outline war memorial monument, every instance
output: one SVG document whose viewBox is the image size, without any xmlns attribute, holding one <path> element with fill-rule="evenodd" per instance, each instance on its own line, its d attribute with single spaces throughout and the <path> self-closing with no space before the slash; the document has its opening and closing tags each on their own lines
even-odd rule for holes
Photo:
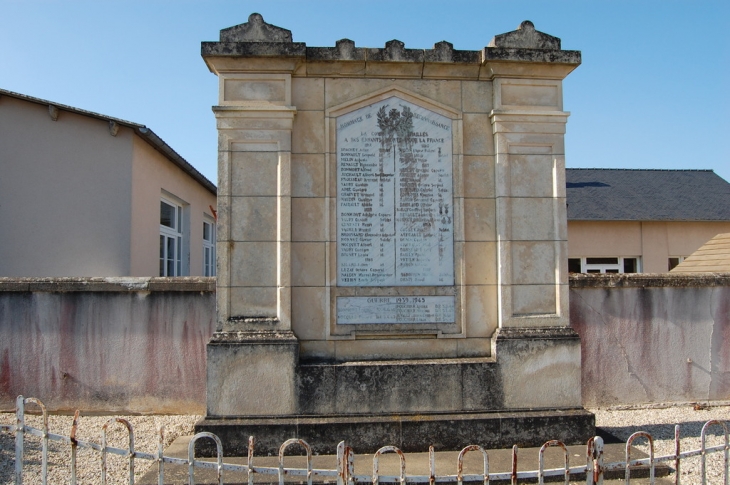
<svg viewBox="0 0 730 485">
<path fill-rule="evenodd" d="M 410 49 L 394 39 L 381 48 L 364 48 L 345 38 L 332 47 L 311 47 L 293 40 L 291 31 L 266 23 L 259 14 L 252 14 L 246 23 L 222 30 L 219 42 L 203 42 L 202 55 L 209 69 L 219 77 L 219 104 L 213 108 L 219 135 L 217 330 L 207 347 L 207 416 L 196 427 L 221 436 L 227 454 L 245 454 L 249 434 L 256 436 L 257 453 L 274 453 L 287 438 L 305 439 L 316 453 L 333 453 L 340 439 L 362 454 L 390 444 L 407 451 L 459 449 L 468 444 L 496 447 L 539 445 L 550 439 L 581 444 L 594 435 L 594 417 L 582 408 L 580 340 L 569 326 L 564 141 L 568 113 L 563 111 L 562 80 L 582 62 L 580 52 L 561 49 L 560 39 L 540 32 L 527 20 L 513 32 L 497 35 L 482 50 L 456 50 L 445 40 L 428 49 Z"/>
</svg>

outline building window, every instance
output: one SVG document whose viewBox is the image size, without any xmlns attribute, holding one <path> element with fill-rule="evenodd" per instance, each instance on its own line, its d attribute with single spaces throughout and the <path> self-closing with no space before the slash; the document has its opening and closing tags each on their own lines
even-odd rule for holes
<svg viewBox="0 0 730 485">
<path fill-rule="evenodd" d="M 668 271 L 670 271 L 680 264 L 680 263 L 684 261 L 686 257 L 682 256 L 678 256 L 680 257 L 670 257 L 668 260 Z"/>
<path fill-rule="evenodd" d="M 636 273 L 640 272 L 638 267 L 638 263 L 639 259 L 637 258 L 619 258 L 622 260 L 623 268 L 623 273 Z"/>
<path fill-rule="evenodd" d="M 569 258 L 568 263 L 568 267 L 569 273 L 582 273 L 581 258 Z"/>
<path fill-rule="evenodd" d="M 630 273 L 640 273 L 640 258 L 636 257 L 587 257 L 585 258 L 569 258 L 568 264 L 569 272 L 574 273 Z"/>
<path fill-rule="evenodd" d="M 216 239 L 215 235 L 216 225 L 211 221 L 203 221 L 203 276 L 216 276 L 216 271 L 215 244 Z"/>
<path fill-rule="evenodd" d="M 182 276 L 183 226 L 182 207 L 176 203 L 162 198 L 160 205 L 160 276 Z"/>
</svg>

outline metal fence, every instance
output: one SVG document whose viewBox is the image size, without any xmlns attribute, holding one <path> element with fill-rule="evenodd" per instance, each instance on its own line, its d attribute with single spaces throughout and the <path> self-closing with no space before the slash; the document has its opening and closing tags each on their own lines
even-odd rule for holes
<svg viewBox="0 0 730 485">
<path fill-rule="evenodd" d="M 584 465 L 571 466 L 567 446 L 558 441 L 548 441 L 539 450 L 538 470 L 518 471 L 518 447 L 512 447 L 512 468 L 510 472 L 491 473 L 489 469 L 489 456 L 487 451 L 478 445 L 467 446 L 457 455 L 456 474 L 440 475 L 435 474 L 435 455 L 433 447 L 429 447 L 429 475 L 406 474 L 406 455 L 394 446 L 381 447 L 373 456 L 372 475 L 354 474 L 354 451 L 342 441 L 337 446 L 337 469 L 316 469 L 312 467 L 312 454 L 310 446 L 303 440 L 289 439 L 279 448 L 278 467 L 262 467 L 254 465 L 254 438 L 249 438 L 247 465 L 224 463 L 222 442 L 215 434 L 205 432 L 196 434 L 189 443 L 187 459 L 164 456 L 164 430 L 159 428 L 159 446 L 156 454 L 135 451 L 134 429 L 126 419 L 112 418 L 102 427 L 100 444 L 76 439 L 79 410 L 75 413 L 70 436 L 49 433 L 47 409 L 38 399 L 19 396 L 16 403 L 16 425 L 0 425 L 0 432 L 15 433 L 15 485 L 23 484 L 24 446 L 27 436 L 40 437 L 42 447 L 41 480 L 46 485 L 48 474 L 48 447 L 50 440 L 67 444 L 70 449 L 70 484 L 76 485 L 77 451 L 81 448 L 91 449 L 99 454 L 101 485 L 107 484 L 107 458 L 110 453 L 128 459 L 129 485 L 135 484 L 135 464 L 139 459 L 157 463 L 158 484 L 165 484 L 165 465 L 182 465 L 188 467 L 188 484 L 195 484 L 194 473 L 196 468 L 214 469 L 217 473 L 217 483 L 223 485 L 223 471 L 235 472 L 246 478 L 248 485 L 253 485 L 255 475 L 266 475 L 277 478 L 280 485 L 284 485 L 286 476 L 311 485 L 315 477 L 325 481 L 336 481 L 337 485 L 396 483 L 401 485 L 421 483 L 425 484 L 477 482 L 489 485 L 490 481 L 507 481 L 515 485 L 521 480 L 535 480 L 542 485 L 547 477 L 562 477 L 566 485 L 578 475 L 584 475 L 587 485 L 602 485 L 606 471 L 625 470 L 625 483 L 630 484 L 632 470 L 639 466 L 649 467 L 650 483 L 655 483 L 655 468 L 658 463 L 669 462 L 675 467 L 674 482 L 679 485 L 681 460 L 699 456 L 701 465 L 701 484 L 706 484 L 706 459 L 708 454 L 724 452 L 724 484 L 728 485 L 730 449 L 727 424 L 713 419 L 705 423 L 701 431 L 701 448 L 694 450 L 681 452 L 679 426 L 675 426 L 675 453 L 663 456 L 654 456 L 654 438 L 648 433 L 640 431 L 630 435 L 625 446 L 625 461 L 604 464 L 603 456 L 604 442 L 600 436 L 593 437 L 587 442 Z M 128 448 L 107 447 L 107 428 L 114 423 L 121 423 L 128 431 Z M 285 452 L 292 445 L 300 445 L 306 452 L 306 468 L 285 468 L 284 463 Z M 204 439 L 214 440 L 217 450 L 216 462 L 197 460 L 194 455 L 195 443 Z M 381 475 L 379 467 L 380 456 L 386 453 L 397 453 L 400 462 L 399 475 Z M 561 468 L 544 469 L 544 451 L 552 446 L 563 450 L 565 465 Z M 25 404 L 35 404 L 40 408 L 44 426 L 40 429 L 26 425 L 25 421 Z M 464 474 L 464 456 L 472 452 L 480 454 L 483 462 L 482 474 Z M 713 426 L 720 426 L 724 435 L 724 445 L 706 447 L 707 429 Z M 649 457 L 640 459 L 631 459 L 632 443 L 641 437 L 648 441 Z"/>
</svg>

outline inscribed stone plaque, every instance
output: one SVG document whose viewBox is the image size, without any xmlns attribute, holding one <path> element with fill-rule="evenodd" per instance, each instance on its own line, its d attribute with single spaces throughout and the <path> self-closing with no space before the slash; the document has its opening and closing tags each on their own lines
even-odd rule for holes
<svg viewBox="0 0 730 485">
<path fill-rule="evenodd" d="M 455 301 L 454 296 L 380 296 L 376 297 L 337 297 L 337 315 L 339 324 L 382 324 L 425 323 L 454 323 L 455 315 L 454 305 Z"/>
<path fill-rule="evenodd" d="M 337 180 L 338 184 L 337 215 L 338 240 L 337 281 L 339 286 L 452 286 L 454 281 L 453 242 L 452 136 L 450 119 L 396 97 L 391 97 L 337 118 Z"/>
</svg>

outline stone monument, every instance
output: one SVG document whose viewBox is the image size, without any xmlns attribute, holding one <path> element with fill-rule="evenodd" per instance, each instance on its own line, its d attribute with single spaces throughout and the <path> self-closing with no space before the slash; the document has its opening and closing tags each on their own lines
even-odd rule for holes
<svg viewBox="0 0 730 485">
<path fill-rule="evenodd" d="M 484 446 L 538 445 L 550 439 L 583 443 L 594 434 L 593 416 L 581 407 L 580 337 L 569 327 L 564 142 L 568 114 L 562 107 L 562 79 L 580 64 L 580 52 L 561 50 L 560 39 L 538 31 L 526 20 L 514 31 L 495 36 L 486 48 L 462 52 L 443 40 L 430 49 L 408 49 L 397 39 L 380 48 L 362 48 L 345 38 L 332 47 L 310 47 L 292 40 L 292 32 L 266 23 L 259 14 L 252 14 L 246 23 L 222 30 L 219 42 L 203 42 L 202 57 L 219 79 L 219 103 L 214 108 L 219 135 L 217 330 L 207 347 L 207 417 L 196 426 L 222 437 L 226 454 L 245 454 L 249 434 L 257 438 L 257 452 L 273 453 L 286 438 L 306 439 L 317 453 L 334 453 L 337 442 L 344 439 L 358 452 L 371 452 L 387 444 L 409 451 L 456 449 L 472 443 Z"/>
</svg>

